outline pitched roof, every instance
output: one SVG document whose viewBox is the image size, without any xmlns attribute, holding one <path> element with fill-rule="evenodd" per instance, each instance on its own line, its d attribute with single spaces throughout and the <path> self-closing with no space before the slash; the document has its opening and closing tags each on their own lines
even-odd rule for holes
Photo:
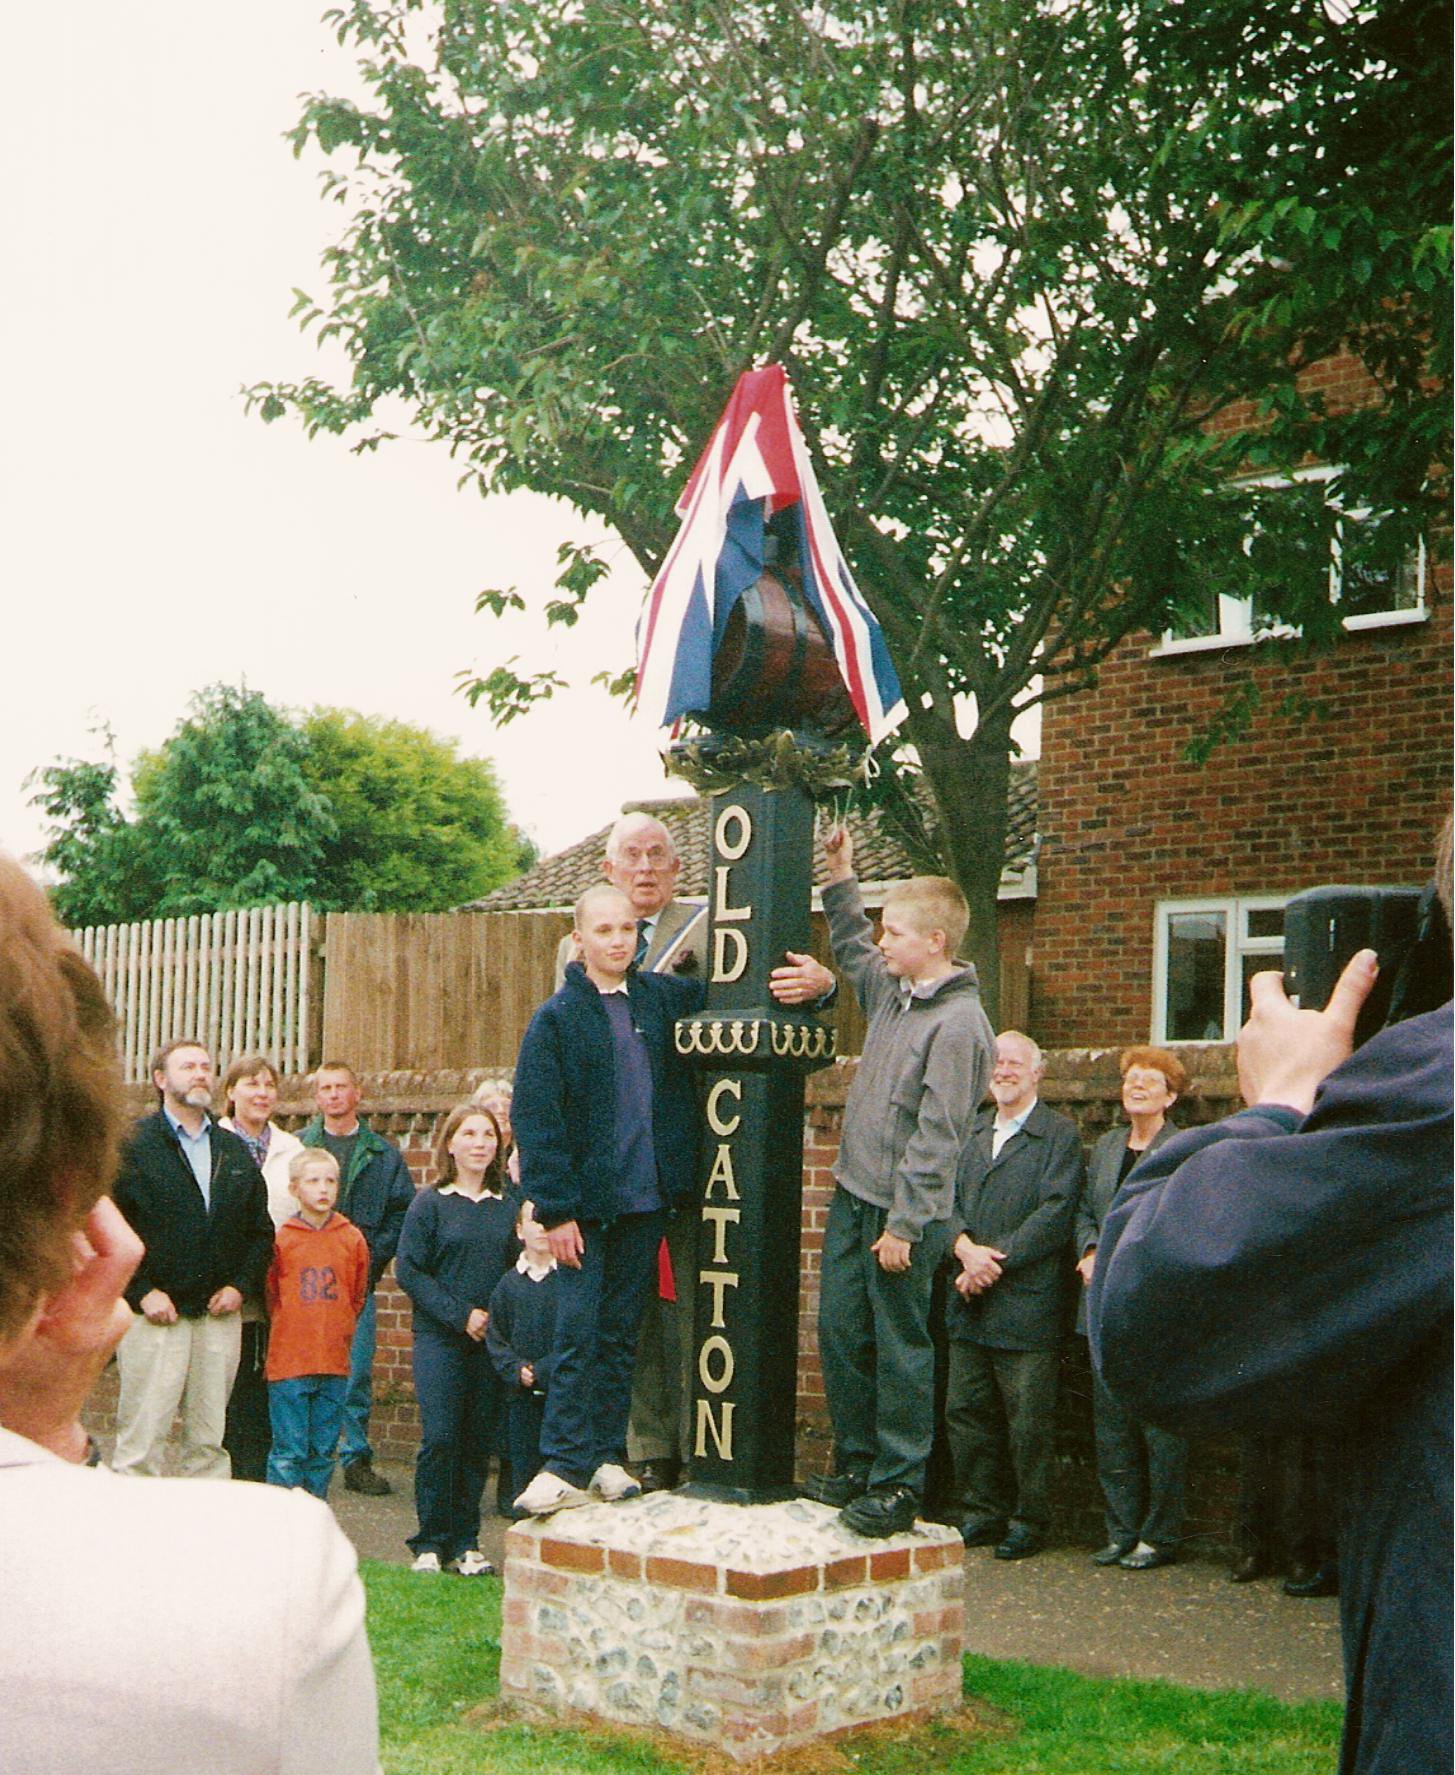
<svg viewBox="0 0 1455 1775">
<path fill-rule="evenodd" d="M 569 908 L 586 888 L 599 881 L 609 824 L 560 852 L 540 860 L 528 871 L 465 908 L 495 911 Z M 659 819 L 671 834 L 683 864 L 678 893 L 687 898 L 706 897 L 709 848 L 709 799 L 693 797 L 625 802 L 621 812 L 646 812 Z M 903 844 L 875 807 L 849 811 L 848 823 L 854 843 L 857 872 L 864 883 L 905 879 L 917 872 Z M 1013 762 L 1008 800 L 1004 866 L 1011 871 L 1023 871 L 1036 857 L 1037 761 Z M 821 885 L 816 865 L 815 886 Z"/>
</svg>

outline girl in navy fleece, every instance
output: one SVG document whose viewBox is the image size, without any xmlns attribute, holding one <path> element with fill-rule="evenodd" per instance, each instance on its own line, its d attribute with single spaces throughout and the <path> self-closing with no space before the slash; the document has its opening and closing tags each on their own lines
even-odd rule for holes
<svg viewBox="0 0 1455 1775">
<path fill-rule="evenodd" d="M 398 1280 L 413 1304 L 413 1375 L 423 1430 L 414 1479 L 419 1530 L 407 1543 L 415 1553 L 414 1571 L 435 1573 L 446 1567 L 471 1577 L 493 1569 L 478 1551 L 481 1505 L 500 1412 L 500 1386 L 486 1346 L 488 1305 L 497 1283 L 516 1259 L 515 1204 L 504 1195 L 505 1173 L 499 1127 L 490 1112 L 463 1103 L 448 1116 L 435 1150 L 439 1185 L 418 1192 L 407 1213 L 395 1261 Z"/>
</svg>

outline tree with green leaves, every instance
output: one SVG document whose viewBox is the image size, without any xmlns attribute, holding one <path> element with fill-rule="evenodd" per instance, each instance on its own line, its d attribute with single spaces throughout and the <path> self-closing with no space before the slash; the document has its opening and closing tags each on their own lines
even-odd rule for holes
<svg viewBox="0 0 1455 1775">
<path fill-rule="evenodd" d="M 217 685 L 193 697 L 188 713 L 161 747 L 138 758 L 131 773 L 132 815 L 123 812 L 109 736 L 107 761 L 59 760 L 35 774 L 35 802 L 46 816 L 50 838 L 39 858 L 58 879 L 52 891 L 59 916 L 73 927 L 304 900 L 323 910 L 433 911 L 479 896 L 517 873 L 531 853 L 509 822 L 493 769 L 487 761 L 458 757 L 454 743 L 407 724 L 324 708 L 293 718 L 246 688 Z"/>
<path fill-rule="evenodd" d="M 1260 607 L 1316 640 L 1332 626 L 1318 549 L 1277 547 L 1269 495 L 1238 477 L 1289 472 L 1311 456 L 1342 465 L 1338 502 L 1378 516 L 1379 547 L 1392 559 L 1442 522 L 1449 460 L 1448 18 L 1434 0 L 1232 0 L 1202 11 L 1170 0 L 969 0 L 952 8 L 889 0 L 806 11 L 786 0 L 456 0 L 440 14 L 414 0 L 354 0 L 328 16 L 357 54 L 368 101 L 312 97 L 292 138 L 325 154 L 324 188 L 349 218 L 325 259 L 327 294 L 297 297 L 301 320 L 344 347 L 348 381 L 258 385 L 254 405 L 378 448 L 377 404 L 400 396 L 420 430 L 447 445 L 481 493 L 523 487 L 558 496 L 611 525 L 649 572 L 671 542 L 674 497 L 741 369 L 774 359 L 788 366 L 830 512 L 897 663 L 910 711 L 883 794 L 924 863 L 956 875 L 972 903 L 971 948 L 994 1006 L 996 903 L 1015 715 L 1093 683 L 1099 664 L 1133 631 L 1158 628 L 1205 601 L 1219 562 L 1260 583 Z M 1300 368 L 1350 343 L 1376 376 L 1380 399 L 1355 414 L 1325 406 Z M 472 687 L 502 720 L 522 711 L 553 684 L 503 666 Z M 550 618 L 568 622 L 593 579 L 591 558 L 568 548 Z M 1338 518 L 1323 496 L 1305 507 L 1326 541 Z M 520 598 L 500 589 L 481 598 L 498 611 Z"/>
</svg>

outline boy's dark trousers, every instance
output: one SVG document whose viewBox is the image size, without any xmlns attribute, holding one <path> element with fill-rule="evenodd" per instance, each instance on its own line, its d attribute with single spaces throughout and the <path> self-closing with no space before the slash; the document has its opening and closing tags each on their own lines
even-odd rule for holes
<svg viewBox="0 0 1455 1775">
<path fill-rule="evenodd" d="M 659 1211 L 621 1216 L 609 1222 L 583 1222 L 580 1228 L 585 1248 L 577 1270 L 562 1263 L 557 1271 L 556 1359 L 546 1400 L 540 1443 L 541 1466 L 572 1484 L 585 1487 L 600 1464 L 624 1462 L 635 1353 L 642 1315 L 657 1283 L 657 1251 L 666 1219 Z"/>
<path fill-rule="evenodd" d="M 864 1475 L 871 1489 L 904 1486 L 921 1496 L 934 1427 L 934 1354 L 929 1322 L 933 1278 L 947 1248 L 948 1222 L 930 1223 L 913 1246 L 909 1271 L 885 1272 L 871 1248 L 885 1228 L 886 1212 L 838 1187 L 834 1191 L 824 1238 L 818 1343 L 834 1437 L 836 1471 Z"/>
<path fill-rule="evenodd" d="M 481 1507 L 491 1456 L 495 1449 L 501 1388 L 485 1345 L 449 1328 L 436 1329 L 416 1313 L 414 1323 L 413 1370 L 422 1434 L 415 1472 L 415 1496 L 419 1528 L 407 1543 L 415 1553 L 434 1551 L 444 1563 L 479 1545 Z"/>
<path fill-rule="evenodd" d="M 512 1485 L 517 1493 L 529 1485 L 541 1466 L 540 1440 L 545 1408 L 545 1396 L 525 1389 L 517 1385 L 507 1394 L 505 1448 L 510 1467 Z"/>
</svg>

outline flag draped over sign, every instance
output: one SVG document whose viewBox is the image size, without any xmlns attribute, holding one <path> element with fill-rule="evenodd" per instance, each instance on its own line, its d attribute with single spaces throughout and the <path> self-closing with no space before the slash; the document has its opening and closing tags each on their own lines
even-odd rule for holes
<svg viewBox="0 0 1455 1775">
<path fill-rule="evenodd" d="M 881 629 L 858 590 L 835 536 L 793 408 L 787 377 L 781 365 L 771 365 L 743 373 L 676 507 L 682 524 L 651 589 L 638 633 L 637 708 L 662 727 L 684 714 L 706 711 L 710 702 L 712 657 L 733 607 L 764 570 L 765 523 L 776 513 L 792 507 L 804 598 L 821 620 L 856 714 L 873 744 L 896 725 L 905 713 L 898 682 Z"/>
</svg>

